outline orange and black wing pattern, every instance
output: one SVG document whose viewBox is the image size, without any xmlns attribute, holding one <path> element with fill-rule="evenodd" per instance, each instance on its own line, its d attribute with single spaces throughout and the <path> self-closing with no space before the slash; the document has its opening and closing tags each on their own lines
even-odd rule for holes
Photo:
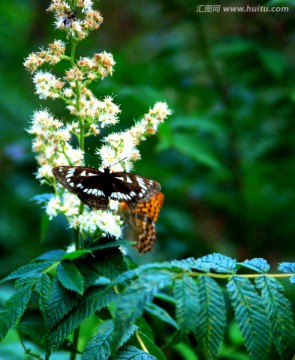
<svg viewBox="0 0 295 360">
<path fill-rule="evenodd" d="M 136 242 L 135 246 L 140 253 L 145 253 L 150 251 L 153 247 L 156 240 L 156 228 L 155 224 L 158 218 L 160 210 L 164 202 L 164 196 L 162 192 L 158 192 L 148 201 L 144 203 L 139 203 L 135 210 L 130 211 L 127 204 L 123 202 L 120 207 L 120 211 L 127 226 L 127 235 L 131 240 Z"/>
</svg>

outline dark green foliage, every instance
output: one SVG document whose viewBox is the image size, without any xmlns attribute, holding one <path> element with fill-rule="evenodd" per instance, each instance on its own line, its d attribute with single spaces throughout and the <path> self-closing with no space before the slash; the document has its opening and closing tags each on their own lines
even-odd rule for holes
<svg viewBox="0 0 295 360">
<path fill-rule="evenodd" d="M 235 312 L 237 322 L 245 341 L 245 345 L 249 352 L 251 359 L 257 360 L 269 359 L 270 341 L 270 324 L 264 307 L 260 297 L 252 283 L 248 279 L 235 276 L 229 280 L 227 287 L 230 299 Z"/>
<path fill-rule="evenodd" d="M 84 280 L 80 272 L 74 264 L 70 262 L 63 261 L 61 262 L 60 262 L 57 268 L 57 278 L 66 289 L 74 291 L 80 294 L 82 294 L 84 289 Z"/>
<path fill-rule="evenodd" d="M 81 323 L 84 320 L 92 314 L 104 307 L 111 302 L 113 302 L 116 296 L 113 291 L 102 289 L 98 287 L 94 287 L 89 290 L 87 290 L 84 296 L 77 303 L 73 309 L 68 312 L 64 318 L 60 321 L 56 327 L 52 329 L 48 336 L 47 341 L 47 345 L 50 349 L 59 346 L 69 334 L 73 332 Z"/>
<path fill-rule="evenodd" d="M 201 358 L 210 359 L 214 359 L 217 357 L 221 343 L 223 339 L 226 325 L 226 312 L 224 298 L 222 291 L 214 279 L 205 276 L 201 276 L 198 281 L 199 303 L 199 312 L 196 324 L 195 334 L 198 344 L 197 351 Z"/>
<path fill-rule="evenodd" d="M 157 360 L 157 358 L 145 352 L 134 347 L 128 346 L 122 351 L 118 354 L 117 360 Z"/>
<path fill-rule="evenodd" d="M 282 285 L 277 280 L 267 276 L 261 276 L 256 279 L 256 286 L 261 292 L 261 298 L 264 304 L 270 322 L 273 341 L 282 359 L 287 359 L 295 354 L 295 330 L 291 305 L 290 301 L 283 294 L 284 290 Z"/>
<path fill-rule="evenodd" d="M 8 330 L 13 326 L 14 326 L 17 321 L 23 314 L 25 310 L 31 295 L 31 291 L 34 284 L 33 278 L 31 281 L 27 282 L 27 284 L 22 287 L 18 288 L 14 295 L 11 296 L 7 301 L 4 306 L 0 311 L 0 342 L 6 335 Z"/>
<path fill-rule="evenodd" d="M 182 260 L 144 265 L 128 270 L 122 254 L 117 248 L 96 250 L 92 252 L 74 253 L 71 260 L 62 260 L 69 257 L 61 250 L 42 255 L 27 267 L 23 267 L 8 277 L 16 279 L 16 290 L 0 312 L 0 334 L 3 339 L 11 327 L 16 326 L 19 332 L 28 336 L 35 342 L 43 346 L 50 352 L 65 344 L 78 327 L 92 317 L 96 318 L 92 336 L 82 351 L 82 360 L 106 360 L 113 356 L 124 359 L 165 359 L 165 348 L 188 342 L 200 358 L 211 360 L 217 359 L 225 335 L 227 310 L 224 297 L 228 297 L 232 304 L 235 314 L 235 318 L 243 336 L 246 347 L 251 360 L 268 359 L 270 344 L 274 344 L 281 359 L 283 360 L 294 352 L 295 330 L 290 302 L 284 297 L 282 285 L 269 275 L 261 276 L 261 271 L 266 271 L 268 266 L 263 259 L 252 259 L 241 263 L 220 254 L 213 254 L 197 259 L 191 258 Z M 247 279 L 247 275 L 238 274 L 239 269 L 248 267 L 254 273 L 256 288 L 251 280 Z M 226 288 L 213 277 L 229 280 Z M 32 313 L 28 304 L 38 309 L 38 313 Z M 163 337 L 158 336 L 157 328 L 163 328 Z M 151 325 L 144 319 L 152 319 Z"/>
<path fill-rule="evenodd" d="M 180 330 L 184 332 L 195 331 L 198 322 L 199 312 L 199 295 L 198 288 L 193 278 L 185 275 L 182 278 L 175 280 L 173 288 L 175 300 L 176 300 L 176 319 Z"/>
</svg>

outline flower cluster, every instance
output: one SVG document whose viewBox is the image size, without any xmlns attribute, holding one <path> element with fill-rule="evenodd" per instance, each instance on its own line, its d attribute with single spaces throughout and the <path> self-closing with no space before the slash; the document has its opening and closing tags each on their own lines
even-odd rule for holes
<svg viewBox="0 0 295 360">
<path fill-rule="evenodd" d="M 54 118 L 47 109 L 44 109 L 35 111 L 32 117 L 31 127 L 27 131 L 34 136 L 32 148 L 34 152 L 38 154 L 36 158 L 39 166 L 36 177 L 42 181 L 51 184 L 53 176 L 51 169 L 58 165 L 69 165 L 69 161 L 77 165 L 82 165 L 84 157 L 83 151 L 73 148 L 70 143 L 72 137 L 79 124 L 73 123 L 66 126 L 59 120 Z"/>
<path fill-rule="evenodd" d="M 59 166 L 79 166 L 84 165 L 84 141 L 87 136 L 94 135 L 99 135 L 102 129 L 118 123 L 121 110 L 109 95 L 98 100 L 87 86 L 94 81 L 112 75 L 115 63 L 112 54 L 105 52 L 98 53 L 90 57 L 75 58 L 75 49 L 82 39 L 91 31 L 98 28 L 102 21 L 101 14 L 92 8 L 93 2 L 89 0 L 76 0 L 71 2 L 62 0 L 52 0 L 47 11 L 54 12 L 57 28 L 65 31 L 67 37 L 70 41 L 66 44 L 60 40 L 56 40 L 45 50 L 30 54 L 25 60 L 24 65 L 29 72 L 33 74 L 33 81 L 35 85 L 35 93 L 42 99 L 52 98 L 62 100 L 72 119 L 62 121 L 53 116 L 48 109 L 41 109 L 34 112 L 28 132 L 33 136 L 33 150 L 36 154 L 38 169 L 36 173 L 37 179 L 54 188 L 54 195 L 46 199 L 44 207 L 50 219 L 60 214 L 65 215 L 68 221 L 69 227 L 73 229 L 83 238 L 91 236 L 96 238 L 109 235 L 119 239 L 121 235 L 122 222 L 117 213 L 120 202 L 111 200 L 107 211 L 98 210 L 92 211 L 87 207 L 81 205 L 79 198 L 58 184 L 52 172 L 52 168 Z M 165 103 L 159 102 L 145 115 L 143 119 L 127 130 L 117 133 L 110 133 L 102 139 L 103 145 L 97 148 L 96 153 L 101 157 L 101 167 L 111 167 L 112 171 L 131 170 L 134 162 L 140 159 L 140 153 L 137 147 L 147 136 L 152 135 L 157 131 L 158 127 L 171 112 Z M 52 67 L 60 61 L 68 62 L 68 66 L 64 76 L 56 76 L 47 69 L 42 69 L 43 65 Z"/>
<path fill-rule="evenodd" d="M 77 1 L 76 8 L 81 8 L 82 12 L 84 15 L 83 19 L 76 18 L 77 17 L 70 14 L 73 10 L 67 2 L 62 0 L 53 0 L 51 4 L 47 10 L 54 13 L 56 19 L 55 22 L 55 28 L 67 31 L 68 35 L 75 37 L 79 41 L 83 40 L 89 33 L 91 31 L 98 29 L 101 24 L 103 20 L 102 16 L 99 12 L 92 9 L 93 2 L 89 0 L 81 0 Z M 69 27 L 66 26 L 67 20 L 66 22 L 67 17 L 69 19 L 74 17 L 71 22 L 71 26 Z"/>
<path fill-rule="evenodd" d="M 120 133 L 113 133 L 105 137 L 104 140 L 107 144 L 102 146 L 100 149 L 97 149 L 97 153 L 101 158 L 103 167 L 109 166 L 115 171 L 130 171 L 134 162 L 140 159 L 140 155 L 139 151 L 136 147 L 140 142 L 145 140 L 146 136 L 153 135 L 157 130 L 160 123 L 164 121 L 166 117 L 170 115 L 171 111 L 168 107 L 166 103 L 158 102 L 154 106 L 144 117 L 144 119 L 138 122 L 133 126 L 125 131 Z"/>
<path fill-rule="evenodd" d="M 64 42 L 60 40 L 55 40 L 53 43 L 49 44 L 49 48 L 46 50 L 42 50 L 39 52 L 33 53 L 28 56 L 25 60 L 24 65 L 27 69 L 29 72 L 33 73 L 37 71 L 39 67 L 46 63 L 53 65 L 57 64 L 63 57 L 65 52 L 66 46 Z"/>
</svg>

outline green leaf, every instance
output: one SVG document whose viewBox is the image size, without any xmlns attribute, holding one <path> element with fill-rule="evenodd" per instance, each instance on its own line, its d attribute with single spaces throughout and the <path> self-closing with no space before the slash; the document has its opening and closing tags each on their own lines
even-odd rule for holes
<svg viewBox="0 0 295 360">
<path fill-rule="evenodd" d="M 176 319 L 179 326 L 180 330 L 184 332 L 189 331 L 193 331 L 196 329 L 197 321 L 199 314 L 199 301 L 198 288 L 195 282 L 190 276 L 184 275 L 183 278 L 175 280 L 174 285 L 173 291 L 176 302 Z"/>
<path fill-rule="evenodd" d="M 91 315 L 95 312 L 106 306 L 110 303 L 115 300 L 117 295 L 111 290 L 106 290 L 99 287 L 92 287 L 87 290 L 81 299 L 73 309 L 58 323 L 57 327 L 53 329 L 49 335 L 47 340 L 49 349 L 51 349 L 58 346 L 64 341 L 66 337 L 78 327 L 82 321 Z"/>
<path fill-rule="evenodd" d="M 96 333 L 92 338 L 85 348 L 81 356 L 81 360 L 108 360 L 111 354 L 111 350 L 110 343 L 112 338 L 111 336 L 114 329 L 114 325 L 112 320 L 108 320 L 99 326 Z"/>
<path fill-rule="evenodd" d="M 95 258 L 91 265 L 95 268 L 97 272 L 106 277 L 110 279 L 114 279 L 123 272 L 127 270 L 127 267 L 122 254 L 120 250 L 111 248 L 113 249 L 105 249 L 101 251 L 94 253 Z"/>
<path fill-rule="evenodd" d="M 216 281 L 211 278 L 204 276 L 200 276 L 198 283 L 199 297 L 200 311 L 196 320 L 197 324 L 195 331 L 195 335 L 198 343 L 197 351 L 200 357 L 206 359 L 216 359 L 223 338 L 226 325 L 226 312 L 225 303 L 222 291 L 216 282 Z"/>
<path fill-rule="evenodd" d="M 22 278 L 38 276 L 42 271 L 48 269 L 51 265 L 52 267 L 52 262 L 48 261 L 46 262 L 38 263 L 34 263 L 23 266 L 18 269 L 0 281 L 0 283 L 10 280 L 19 278 L 21 277 Z"/>
<path fill-rule="evenodd" d="M 168 312 L 159 306 L 152 303 L 149 303 L 145 308 L 145 310 L 152 315 L 172 326 L 177 329 L 178 327 L 178 325 L 176 321 L 170 316 Z"/>
<path fill-rule="evenodd" d="M 269 271 L 270 267 L 266 260 L 262 258 L 254 258 L 250 260 L 246 260 L 242 262 L 239 262 L 238 265 L 242 266 L 249 269 L 256 271 L 256 272 L 265 273 Z"/>
<path fill-rule="evenodd" d="M 45 310 L 46 312 L 46 317 L 48 322 L 49 330 L 56 326 L 56 324 L 78 303 L 80 296 L 76 293 L 70 292 L 65 289 L 55 277 L 52 282 L 51 292 L 48 299 L 47 306 Z"/>
<path fill-rule="evenodd" d="M 84 289 L 84 279 L 81 274 L 77 267 L 71 262 L 65 261 L 63 261 L 58 265 L 57 270 L 57 277 L 60 282 L 66 289 L 74 291 L 80 294 L 82 294 Z"/>
<path fill-rule="evenodd" d="M 99 326 L 96 333 L 92 338 L 85 348 L 82 354 L 81 360 L 108 360 L 111 354 L 111 349 L 110 345 L 112 341 L 112 335 L 114 328 L 114 324 L 113 320 L 107 320 Z M 125 332 L 120 345 L 121 346 L 130 338 L 137 329 L 136 325 L 132 325 L 130 329 Z"/>
<path fill-rule="evenodd" d="M 128 346 L 123 350 L 118 353 L 118 358 L 117 356 L 116 360 L 157 360 L 157 358 L 141 350 L 131 346 Z"/>
<path fill-rule="evenodd" d="M 61 260 L 69 260 L 71 261 L 84 256 L 92 253 L 90 250 L 77 250 L 72 252 L 64 254 Z"/>
<path fill-rule="evenodd" d="M 245 341 L 245 345 L 252 360 L 265 360 L 269 359 L 270 339 L 270 324 L 265 309 L 262 305 L 262 302 L 253 285 L 247 278 L 232 276 L 228 282 L 227 287 L 230 299 L 235 312 L 236 320 Z"/>
<path fill-rule="evenodd" d="M 17 289 L 17 290 L 6 302 L 4 306 L 0 311 L 0 341 L 5 337 L 8 331 L 11 327 L 15 325 L 18 320 L 23 314 L 26 308 L 26 306 L 29 301 L 35 280 L 31 278 L 31 281 L 28 281 L 27 284 Z"/>
<path fill-rule="evenodd" d="M 58 249 L 60 250 L 53 250 L 43 254 L 35 259 L 34 258 L 35 263 L 37 261 L 48 261 L 57 262 L 61 260 L 62 258 L 66 253 L 66 251 L 62 250 Z"/>
<path fill-rule="evenodd" d="M 35 288 L 37 292 L 40 296 L 39 298 L 39 302 L 40 310 L 45 313 L 46 313 L 46 309 L 48 305 L 48 301 L 51 293 L 51 281 L 50 277 L 47 273 L 43 273 L 37 280 L 36 283 Z"/>
<path fill-rule="evenodd" d="M 163 353 L 153 340 L 144 333 L 140 331 L 139 331 L 138 335 L 143 342 L 148 351 L 148 353 L 154 356 L 158 360 L 166 360 L 166 358 Z"/>
<path fill-rule="evenodd" d="M 164 287 L 171 279 L 171 274 L 164 271 L 155 272 L 143 274 L 142 276 L 131 283 L 120 296 L 117 305 L 116 315 L 115 319 L 114 342 L 113 347 L 117 348 L 119 342 L 126 329 L 130 326 L 131 323 L 141 316 L 145 307 L 153 298 L 155 294 L 159 289 Z"/>
<path fill-rule="evenodd" d="M 95 251 L 110 248 L 124 246 L 128 247 L 135 243 L 127 240 L 116 240 L 116 241 L 91 247 L 90 249 L 91 251 Z"/>
<path fill-rule="evenodd" d="M 290 356 L 295 354 L 295 331 L 292 308 L 289 300 L 283 295 L 284 289 L 282 285 L 275 279 L 268 276 L 261 276 L 256 279 L 256 285 L 259 290 L 261 290 L 261 297 L 265 307 L 269 319 L 271 323 L 271 329 L 273 341 L 280 355 L 281 359 L 287 359 L 292 357 Z"/>
<path fill-rule="evenodd" d="M 200 271 L 209 272 L 214 271 L 220 273 L 228 273 L 226 274 L 235 273 L 236 271 L 236 264 L 237 264 L 236 260 L 218 253 L 214 253 L 202 257 L 195 260 L 194 264 L 192 268 Z"/>
</svg>

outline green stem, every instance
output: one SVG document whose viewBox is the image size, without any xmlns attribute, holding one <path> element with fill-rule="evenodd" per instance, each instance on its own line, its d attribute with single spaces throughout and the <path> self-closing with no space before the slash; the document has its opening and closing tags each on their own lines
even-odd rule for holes
<svg viewBox="0 0 295 360">
<path fill-rule="evenodd" d="M 70 360 L 75 360 L 76 358 L 76 354 L 75 350 L 76 350 L 78 346 L 79 334 L 80 329 L 79 327 L 74 331 L 73 340 L 73 346 L 74 350 L 71 353 Z"/>
</svg>

